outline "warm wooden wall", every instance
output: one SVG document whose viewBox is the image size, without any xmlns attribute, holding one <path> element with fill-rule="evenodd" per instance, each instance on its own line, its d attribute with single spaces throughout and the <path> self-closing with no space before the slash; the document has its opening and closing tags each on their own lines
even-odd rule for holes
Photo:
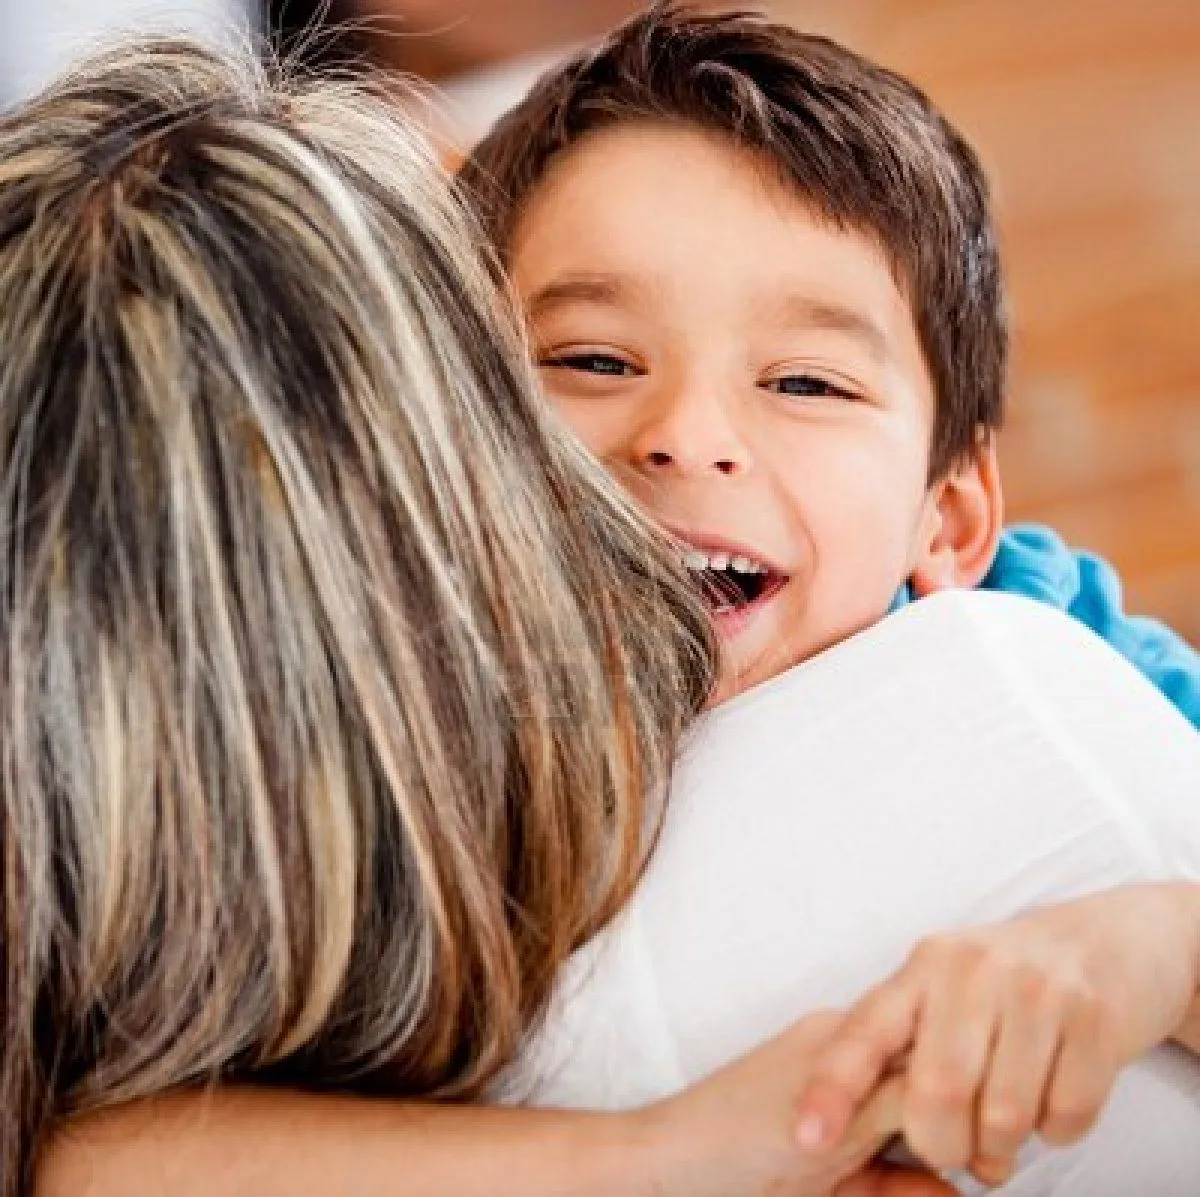
<svg viewBox="0 0 1200 1197">
<path fill-rule="evenodd" d="M 852 0 L 773 0 L 770 9 L 804 27 L 829 32 L 918 80 L 980 148 L 994 180 L 1013 300 L 1016 355 L 1010 425 L 1001 444 L 1011 516 L 1049 521 L 1073 541 L 1109 555 L 1126 575 L 1130 607 L 1168 619 L 1200 645 L 1200 1 L 1192 0 Z"/>
</svg>

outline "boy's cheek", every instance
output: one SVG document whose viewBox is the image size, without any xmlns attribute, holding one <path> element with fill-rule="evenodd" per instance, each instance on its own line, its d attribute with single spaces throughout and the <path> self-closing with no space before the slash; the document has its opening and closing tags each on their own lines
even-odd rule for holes
<svg viewBox="0 0 1200 1197">
<path fill-rule="evenodd" d="M 629 411 L 628 406 L 615 396 L 609 396 L 599 404 L 595 399 L 564 395 L 544 387 L 542 392 L 570 429 L 586 448 L 612 472 L 622 475 L 631 458 L 632 450 L 631 443 L 636 414 Z"/>
</svg>

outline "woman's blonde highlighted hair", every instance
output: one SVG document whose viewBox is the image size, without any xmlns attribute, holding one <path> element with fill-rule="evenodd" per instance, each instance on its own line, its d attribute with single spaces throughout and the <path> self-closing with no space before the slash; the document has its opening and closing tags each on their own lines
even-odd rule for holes
<svg viewBox="0 0 1200 1197">
<path fill-rule="evenodd" d="M 0 122 L 0 786 L 3 792 L 0 1194 L 21 1192 L 53 1120 L 189 1082 L 241 1076 L 452 1097 L 476 1095 L 513 1053 L 565 955 L 613 913 L 637 876 L 677 738 L 705 695 L 712 666 L 705 622 L 676 561 L 600 472 L 542 411 L 517 337 L 470 242 L 473 233 L 420 137 L 360 86 L 290 82 L 253 62 L 162 41 L 108 52 Z"/>
</svg>

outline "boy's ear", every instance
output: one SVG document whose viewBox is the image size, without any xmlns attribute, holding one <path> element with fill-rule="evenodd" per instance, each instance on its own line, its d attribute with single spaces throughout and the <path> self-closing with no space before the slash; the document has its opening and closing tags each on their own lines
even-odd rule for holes
<svg viewBox="0 0 1200 1197">
<path fill-rule="evenodd" d="M 920 541 L 911 575 L 912 584 L 919 598 L 948 588 L 973 588 L 983 580 L 994 559 L 1003 523 L 1003 498 L 994 439 L 990 433 L 985 433 L 974 451 L 953 466 L 945 477 L 933 484 L 927 496 Z"/>
</svg>

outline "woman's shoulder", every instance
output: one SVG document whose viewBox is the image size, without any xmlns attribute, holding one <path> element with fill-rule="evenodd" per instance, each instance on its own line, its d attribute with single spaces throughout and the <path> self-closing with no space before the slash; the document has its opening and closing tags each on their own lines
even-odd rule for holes
<svg viewBox="0 0 1200 1197">
<path fill-rule="evenodd" d="M 1092 809 L 1120 823 L 1152 872 L 1200 874 L 1200 738 L 1185 718 L 1140 673 L 1091 631 L 1044 604 L 1008 594 L 953 591 L 925 599 L 712 712 L 698 727 L 682 762 L 684 778 L 732 775 L 763 780 L 811 777 L 817 762 L 846 771 L 837 779 L 841 793 L 887 783 L 900 792 L 921 791 L 924 806 L 953 807 L 968 786 L 977 791 L 983 777 L 1012 804 L 1047 810 L 1052 794 L 1075 810 Z"/>
<path fill-rule="evenodd" d="M 819 692 L 823 704 L 847 700 L 883 679 L 903 676 L 914 682 L 937 679 L 944 693 L 969 695 L 998 680 L 1032 698 L 1059 703 L 1079 698 L 1094 706 L 1147 705 L 1158 714 L 1171 709 L 1141 674 L 1094 632 L 1047 604 L 1009 593 L 972 590 L 947 590 L 902 608 L 876 624 L 723 705 L 709 718 L 714 722 L 787 709 Z"/>
<path fill-rule="evenodd" d="M 1113 784 L 1136 792 L 1150 776 L 1175 779 L 1164 789 L 1183 789 L 1193 796 L 1193 806 L 1200 811 L 1200 737 L 1186 716 L 1143 673 L 1094 630 L 1047 604 L 1009 594 L 982 592 L 950 592 L 916 603 L 911 628 L 878 629 L 901 652 L 941 645 L 933 651 L 960 657 L 958 701 L 970 703 L 971 684 L 995 678 L 1033 729 L 1101 769 Z"/>
</svg>

